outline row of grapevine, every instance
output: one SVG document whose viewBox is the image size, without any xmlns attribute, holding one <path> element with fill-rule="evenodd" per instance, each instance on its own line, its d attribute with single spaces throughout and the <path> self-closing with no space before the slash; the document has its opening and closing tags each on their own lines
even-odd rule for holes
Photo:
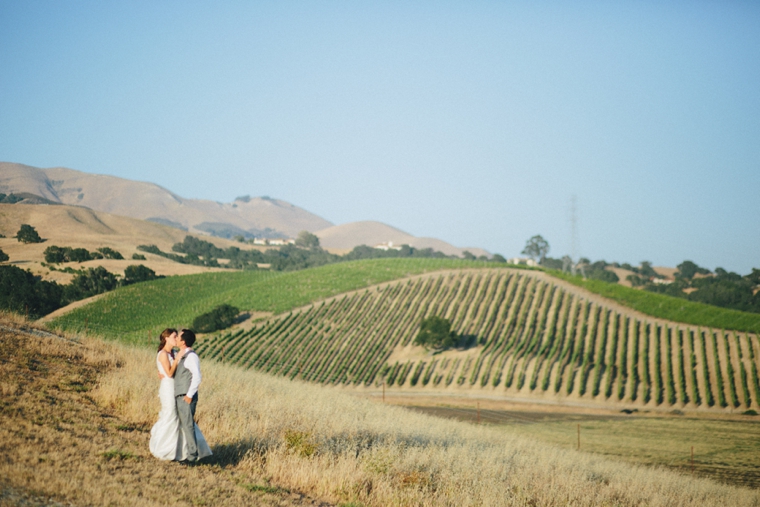
<svg viewBox="0 0 760 507">
<path fill-rule="evenodd" d="M 479 269 L 426 274 L 339 296 L 262 322 L 251 329 L 207 337 L 198 347 L 208 357 L 240 366 L 320 383 L 376 386 L 381 384 L 405 389 L 485 389 L 498 392 L 598 400 L 627 404 L 743 409 L 758 408 L 760 352 L 757 335 L 702 328 L 641 317 L 540 272 Z M 421 320 L 431 315 L 447 318 L 457 333 L 476 337 L 478 346 L 464 350 L 425 355 L 422 351 L 388 362 L 395 351 L 410 351 Z"/>
</svg>

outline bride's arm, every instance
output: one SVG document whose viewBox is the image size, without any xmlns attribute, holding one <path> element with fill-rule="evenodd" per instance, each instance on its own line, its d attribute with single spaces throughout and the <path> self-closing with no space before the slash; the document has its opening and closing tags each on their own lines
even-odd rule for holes
<svg viewBox="0 0 760 507">
<path fill-rule="evenodd" d="M 170 362 L 168 358 L 168 354 L 163 351 L 159 354 L 158 359 L 161 364 L 163 368 L 164 372 L 166 372 L 169 378 L 173 376 L 174 370 L 170 366 Z M 164 378 L 160 371 L 159 373 L 159 377 Z"/>
<path fill-rule="evenodd" d="M 184 355 L 184 351 L 180 350 L 175 357 L 172 365 L 170 366 L 167 364 L 163 365 L 165 370 L 169 376 L 169 377 L 173 377 L 176 369 L 182 356 Z M 168 357 L 166 360 L 168 364 Z"/>
</svg>

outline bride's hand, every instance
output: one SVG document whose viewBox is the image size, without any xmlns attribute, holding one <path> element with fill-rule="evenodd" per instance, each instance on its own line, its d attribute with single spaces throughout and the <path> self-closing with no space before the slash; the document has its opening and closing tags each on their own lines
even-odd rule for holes
<svg viewBox="0 0 760 507">
<path fill-rule="evenodd" d="M 175 361 L 177 361 L 181 359 L 185 353 L 185 351 L 188 349 L 180 349 L 175 356 Z"/>
</svg>

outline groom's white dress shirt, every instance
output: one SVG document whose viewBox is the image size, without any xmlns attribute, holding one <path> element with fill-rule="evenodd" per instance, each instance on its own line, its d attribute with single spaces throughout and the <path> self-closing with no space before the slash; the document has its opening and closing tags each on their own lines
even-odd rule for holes
<svg viewBox="0 0 760 507">
<path fill-rule="evenodd" d="M 191 349 L 189 349 L 185 354 L 184 367 L 190 371 L 192 375 L 192 379 L 186 395 L 188 398 L 192 398 L 197 392 L 202 379 L 200 369 L 200 364 L 198 355 Z"/>
</svg>

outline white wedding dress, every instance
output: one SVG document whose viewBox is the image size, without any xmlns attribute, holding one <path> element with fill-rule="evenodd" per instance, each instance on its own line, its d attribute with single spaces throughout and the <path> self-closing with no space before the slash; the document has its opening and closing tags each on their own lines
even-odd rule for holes
<svg viewBox="0 0 760 507">
<path fill-rule="evenodd" d="M 182 461 L 188 458 L 187 450 L 184 442 L 184 438 L 180 430 L 174 393 L 174 379 L 167 375 L 159 359 L 160 351 L 156 359 L 157 367 L 161 377 L 159 396 L 161 407 L 158 420 L 152 428 L 149 447 L 152 454 L 157 458 L 163 460 L 169 460 Z M 195 433 L 198 449 L 198 459 L 212 455 L 212 452 L 197 424 L 195 424 Z M 173 364 L 173 358 L 169 356 L 169 363 Z"/>
</svg>

